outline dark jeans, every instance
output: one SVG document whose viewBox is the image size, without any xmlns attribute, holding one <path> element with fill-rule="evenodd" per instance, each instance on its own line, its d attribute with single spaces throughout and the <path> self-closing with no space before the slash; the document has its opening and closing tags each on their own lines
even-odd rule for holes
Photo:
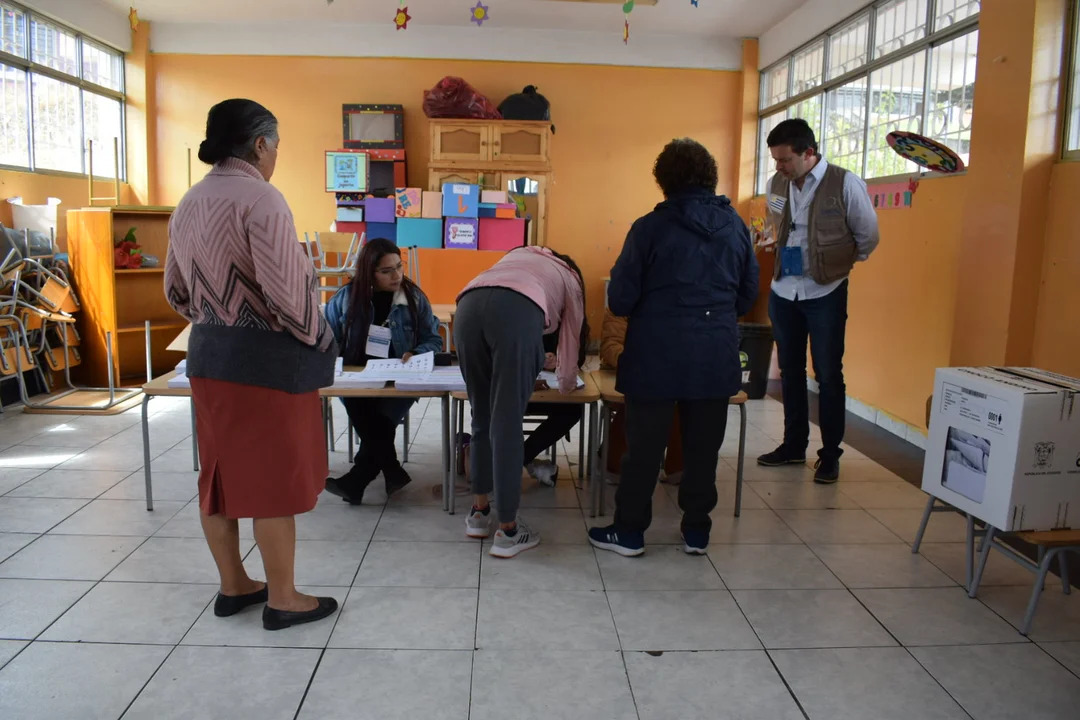
<svg viewBox="0 0 1080 720">
<path fill-rule="evenodd" d="M 728 399 L 685 401 L 642 401 L 626 397 L 626 425 L 627 451 L 623 460 L 621 478 L 616 493 L 615 525 L 620 529 L 643 532 L 649 527 L 652 517 L 652 498 L 668 439 L 676 407 L 678 407 L 683 449 L 684 468 L 678 494 L 678 502 L 683 514 L 681 528 L 709 532 L 711 525 L 710 513 L 717 504 L 716 475 L 719 451 L 726 431 Z"/>
<path fill-rule="evenodd" d="M 546 416 L 544 420 L 529 434 L 524 443 L 524 465 L 527 465 L 549 449 L 560 439 L 567 435 L 581 419 L 582 406 L 578 404 L 554 403 L 529 403 L 526 408 L 526 416 Z"/>
<path fill-rule="evenodd" d="M 781 373 L 785 423 L 784 444 L 788 449 L 804 453 L 809 445 L 809 420 L 807 378 L 807 339 L 809 334 L 813 368 L 819 387 L 819 421 L 822 437 L 822 448 L 818 455 L 825 459 L 838 459 L 842 453 L 841 446 L 845 432 L 846 390 L 843 374 L 843 360 L 847 314 L 848 284 L 846 280 L 827 296 L 809 300 L 788 301 L 771 292 L 769 312 L 777 347 L 778 361 Z"/>
<path fill-rule="evenodd" d="M 354 460 L 358 470 L 369 469 L 376 475 L 380 470 L 393 469 L 399 466 L 395 445 L 396 430 L 416 400 L 406 399 L 376 398 L 343 398 L 342 401 L 346 409 L 350 422 L 360 439 L 360 444 Z"/>
</svg>

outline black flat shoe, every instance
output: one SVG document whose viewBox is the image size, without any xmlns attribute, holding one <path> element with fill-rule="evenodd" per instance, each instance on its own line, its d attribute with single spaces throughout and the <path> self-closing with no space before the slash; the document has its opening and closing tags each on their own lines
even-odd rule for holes
<svg viewBox="0 0 1080 720">
<path fill-rule="evenodd" d="M 264 606 L 262 618 L 264 629 L 271 631 L 281 630 L 292 626 L 316 621 L 327 617 L 336 611 L 338 607 L 337 601 L 331 597 L 318 597 L 318 607 L 309 611 L 288 611 L 275 609 L 268 606 Z"/>
<path fill-rule="evenodd" d="M 362 483 L 352 482 L 348 475 L 341 478 L 327 478 L 325 486 L 325 490 L 331 494 L 340 497 L 345 501 L 352 505 L 361 505 L 366 488 L 370 481 Z"/>
<path fill-rule="evenodd" d="M 214 606 L 214 614 L 218 617 L 226 617 L 234 615 L 246 608 L 250 606 L 267 602 L 268 596 L 268 591 L 265 585 L 263 589 L 247 594 L 236 596 L 228 596 L 218 592 Z"/>
<path fill-rule="evenodd" d="M 385 488 L 388 497 L 406 486 L 411 482 L 411 478 L 404 468 L 399 465 L 395 468 L 388 471 L 384 470 Z"/>
</svg>

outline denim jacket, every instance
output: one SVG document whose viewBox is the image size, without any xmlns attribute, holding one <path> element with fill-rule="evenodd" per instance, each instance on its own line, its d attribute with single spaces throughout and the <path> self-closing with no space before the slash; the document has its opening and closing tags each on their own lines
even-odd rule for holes
<svg viewBox="0 0 1080 720">
<path fill-rule="evenodd" d="M 400 358 L 407 352 L 418 354 L 431 351 L 442 351 L 443 341 L 439 333 L 439 323 L 425 294 L 417 288 L 415 296 L 419 326 L 416 337 L 404 289 L 395 293 L 388 318 L 388 325 L 391 331 L 390 357 Z M 348 358 L 353 347 L 359 348 L 358 356 L 361 360 L 366 357 L 363 351 L 366 344 L 368 328 L 354 328 L 349 332 L 348 316 L 350 305 L 350 286 L 346 285 L 336 292 L 326 306 L 326 318 L 341 351 L 341 356 Z M 369 316 L 374 315 L 374 308 L 370 308 Z"/>
</svg>

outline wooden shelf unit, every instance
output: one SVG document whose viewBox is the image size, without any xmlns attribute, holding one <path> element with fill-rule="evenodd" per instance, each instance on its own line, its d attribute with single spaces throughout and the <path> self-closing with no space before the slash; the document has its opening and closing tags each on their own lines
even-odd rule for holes
<svg viewBox="0 0 1080 720">
<path fill-rule="evenodd" d="M 513 191 L 524 196 L 527 212 L 532 216 L 530 244 L 545 245 L 547 201 L 551 183 L 551 163 L 550 159 L 551 125 L 544 121 L 524 121 L 431 119 L 428 190 L 441 191 L 443 183 L 457 182 L 481 185 L 485 189 L 507 191 L 514 181 L 525 180 L 525 192 Z"/>
<path fill-rule="evenodd" d="M 164 292 L 163 276 L 168 247 L 168 223 L 173 208 L 117 206 L 76 209 L 67 212 L 68 246 L 76 290 L 82 305 L 79 321 L 82 336 L 83 380 L 96 386 L 107 386 L 106 333 L 111 333 L 113 350 L 113 376 L 116 382 L 145 379 L 146 359 L 145 322 L 151 321 L 151 350 L 154 376 L 174 368 L 183 354 L 167 351 L 166 347 L 188 323 L 167 304 Z M 161 264 L 157 268 L 114 269 L 114 246 L 130 229 L 135 227 L 135 238 L 144 253 L 156 256 Z"/>
</svg>

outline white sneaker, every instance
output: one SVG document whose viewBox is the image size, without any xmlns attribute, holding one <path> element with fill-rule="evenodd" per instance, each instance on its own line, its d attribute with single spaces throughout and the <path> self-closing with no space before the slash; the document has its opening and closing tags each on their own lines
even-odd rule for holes
<svg viewBox="0 0 1080 720">
<path fill-rule="evenodd" d="M 556 464 L 546 460 L 536 460 L 525 466 L 529 476 L 535 479 L 542 485 L 549 487 L 555 487 L 558 474 L 558 468 Z"/>
<path fill-rule="evenodd" d="M 491 527 L 495 516 L 490 505 L 487 514 L 474 509 L 470 510 L 470 514 L 466 517 L 466 535 L 471 538 L 488 538 L 491 534 Z"/>
<path fill-rule="evenodd" d="M 526 550 L 536 547 L 540 541 L 539 533 L 530 529 L 519 517 L 516 524 L 516 531 L 513 536 L 509 536 L 501 528 L 495 532 L 494 538 L 489 553 L 492 557 L 511 558 Z"/>
</svg>

